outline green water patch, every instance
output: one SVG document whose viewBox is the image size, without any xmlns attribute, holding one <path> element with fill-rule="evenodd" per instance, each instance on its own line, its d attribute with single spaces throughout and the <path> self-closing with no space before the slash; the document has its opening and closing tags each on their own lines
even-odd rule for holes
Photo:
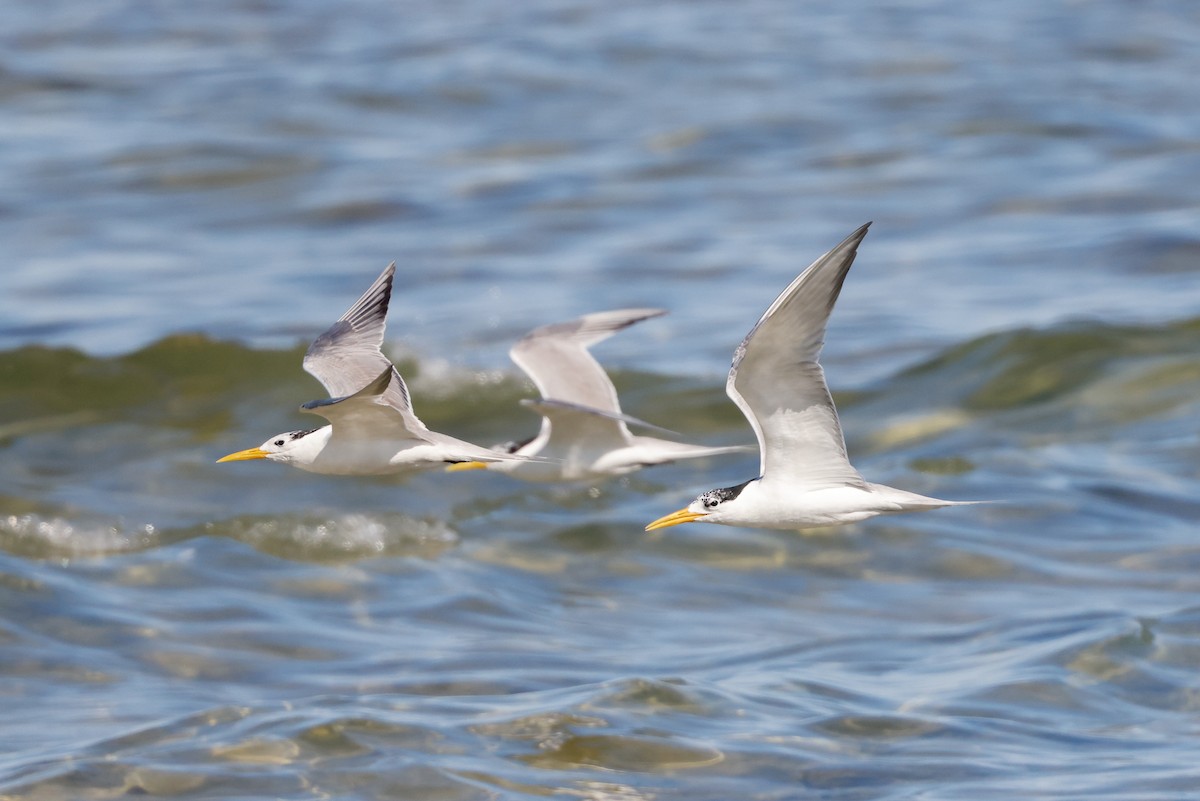
<svg viewBox="0 0 1200 801">
<path fill-rule="evenodd" d="M 991 421 L 1001 422 L 1006 436 L 1034 435 L 1063 441 L 1078 437 L 1112 436 L 1121 426 L 1168 420 L 1191 412 L 1200 396 L 1200 318 L 1156 326 L 1121 326 L 1095 322 L 1075 322 L 1044 330 L 1022 329 L 988 335 L 951 347 L 932 358 L 893 377 L 866 395 L 838 402 L 867 421 L 866 437 L 874 449 L 881 450 L 947 437 Z M 970 472 L 972 462 L 959 454 L 922 454 L 920 468 L 943 474 Z M 864 435 L 861 422 L 847 430 L 851 439 Z"/>
<path fill-rule="evenodd" d="M 0 440 L 117 420 L 186 429 L 209 436 L 235 426 L 234 413 L 238 408 L 256 408 L 289 414 L 301 403 L 324 394 L 318 383 L 301 370 L 305 344 L 268 351 L 194 334 L 172 335 L 131 353 L 113 357 L 92 356 L 75 349 L 28 346 L 0 353 Z M 1045 330 L 1023 329 L 987 335 L 955 346 L 875 387 L 851 392 L 834 391 L 840 405 L 850 408 L 892 396 L 896 413 L 952 408 L 971 416 L 1075 400 L 1090 407 L 1106 407 L 1120 418 L 1159 413 L 1191 402 L 1200 379 L 1200 322 L 1199 318 L 1157 326 L 1115 326 L 1097 322 L 1073 323 Z M 510 364 L 493 371 L 444 371 L 426 376 L 419 361 L 407 359 L 398 363 L 412 390 L 418 414 L 432 426 L 464 427 L 482 439 L 526 435 L 537 429 L 537 417 L 519 406 L 519 399 L 536 395 L 532 385 Z M 616 370 L 612 375 L 627 412 L 680 432 L 735 431 L 746 424 L 724 394 L 720 381 Z"/>
<path fill-rule="evenodd" d="M 1032 406 L 1053 402 L 1120 375 L 1137 380 L 1126 381 L 1126 391 L 1147 399 L 1185 384 L 1194 385 L 1200 377 L 1200 317 L 1156 327 L 1111 325 L 1098 322 L 1076 322 L 1046 330 L 1024 329 L 987 335 L 953 347 L 900 376 L 906 381 L 933 379 L 932 386 L 954 391 L 959 405 L 971 412 L 986 412 Z"/>
<path fill-rule="evenodd" d="M 31 431 L 78 423 L 124 420 L 209 431 L 222 430 L 229 425 L 229 399 L 239 392 L 252 393 L 255 388 L 297 384 L 302 380 L 297 370 L 304 350 L 259 351 L 231 342 L 216 341 L 200 335 L 183 334 L 171 336 L 130 354 L 114 357 L 94 357 L 73 349 L 30 346 L 0 354 L 0 432 L 12 436 Z"/>
<path fill-rule="evenodd" d="M 203 441 L 245 426 L 242 417 L 254 418 L 253 426 L 262 425 L 261 438 L 294 424 L 299 404 L 325 395 L 322 387 L 301 369 L 305 343 L 286 349 L 263 350 L 193 334 L 172 335 L 131 353 L 113 357 L 91 356 L 77 349 L 31 346 L 0 353 L 0 441 L 126 420 L 142 426 L 186 430 Z M 539 417 L 520 405 L 520 399 L 538 395 L 530 382 L 511 364 L 496 370 L 424 370 L 416 359 L 402 359 L 397 364 L 410 387 L 416 412 L 430 427 L 490 445 L 532 436 L 539 427 Z M 729 404 L 720 386 L 651 374 L 615 371 L 613 377 L 631 412 L 659 424 L 691 434 L 744 425 L 736 408 Z"/>
<path fill-rule="evenodd" d="M 334 505 L 350 485 L 364 493 L 371 482 L 304 484 L 277 465 L 250 472 L 210 467 L 218 456 L 262 441 L 276 432 L 320 425 L 319 418 L 296 413 L 300 403 L 323 396 L 323 387 L 300 367 L 306 343 L 278 349 L 260 349 L 194 334 L 178 334 L 122 356 L 92 356 L 75 349 L 29 346 L 0 353 L 0 449 L 10 456 L 0 467 L 7 495 L 0 513 L 18 516 L 7 535 L 20 544 L 55 521 L 100 513 L 104 529 L 123 517 L 135 523 L 118 525 L 119 548 L 139 548 L 143 523 L 170 527 L 199 523 L 203 505 L 243 496 L 245 475 L 254 475 L 254 488 L 276 491 L 281 509 L 314 504 L 314 497 L 283 498 L 292 486 L 304 486 Z M 1200 318 L 1153 326 L 1123 326 L 1080 321 L 1042 330 L 1023 329 L 996 333 L 947 348 L 929 360 L 871 386 L 842 391 L 831 376 L 853 454 L 906 450 L 912 468 L 949 477 L 976 471 L 979 438 L 1045 442 L 1113 436 L 1123 425 L 1176 425 L 1193 414 L 1200 392 Z M 430 427 L 485 445 L 525 439 L 538 431 L 538 417 L 519 403 L 537 392 L 521 372 L 508 363 L 490 370 L 465 369 L 407 358 L 397 361 L 410 387 L 417 413 Z M 724 393 L 722 376 L 680 376 L 615 369 L 612 375 L 626 412 L 677 432 L 680 439 L 713 444 L 753 443 L 752 431 Z M 176 496 L 191 505 L 177 518 L 162 515 Z M 653 492 L 651 471 L 628 487 Z M 504 504 L 520 503 L 529 488 L 505 495 Z M 602 535 L 592 547 L 605 548 Z M 570 534 L 586 539 L 596 532 Z M 19 516 L 33 514 L 28 526 Z"/>
</svg>

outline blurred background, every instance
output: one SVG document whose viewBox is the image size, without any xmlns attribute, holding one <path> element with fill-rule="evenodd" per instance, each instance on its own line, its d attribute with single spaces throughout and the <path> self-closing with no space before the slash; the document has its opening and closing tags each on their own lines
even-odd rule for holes
<svg viewBox="0 0 1200 801">
<path fill-rule="evenodd" d="M 601 799 L 1180 798 L 1195 789 L 1200 644 L 1197 403 L 1200 392 L 1200 8 L 1184 0 L 1037 2 L 591 2 L 214 2 L 186 5 L 100 1 L 9 4 L 0 43 L 0 525 L 0 793 L 6 798 L 578 798 Z M 533 434 L 538 420 L 517 405 L 533 388 L 507 359 L 508 346 L 532 327 L 602 309 L 653 305 L 670 310 L 599 345 L 629 413 L 709 444 L 753 443 L 753 435 L 722 389 L 732 350 L 773 298 L 806 265 L 866 220 L 874 221 L 833 317 L 823 359 L 855 463 L 869 479 L 941 497 L 1000 501 L 803 535 L 688 525 L 645 536 L 641 526 L 709 488 L 740 483 L 759 469 L 755 454 L 672 465 L 593 485 L 536 486 L 485 473 L 370 479 L 322 478 L 270 463 L 213 464 L 220 456 L 316 421 L 294 409 L 324 392 L 299 366 L 304 349 L 393 259 L 399 266 L 386 344 L 412 386 L 417 412 L 430 426 L 486 445 Z"/>
</svg>

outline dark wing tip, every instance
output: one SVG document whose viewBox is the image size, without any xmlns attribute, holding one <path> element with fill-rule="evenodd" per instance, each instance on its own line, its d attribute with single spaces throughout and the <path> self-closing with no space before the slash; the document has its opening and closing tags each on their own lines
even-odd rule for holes
<svg viewBox="0 0 1200 801">
<path fill-rule="evenodd" d="M 854 241 L 860 242 L 864 237 L 873 223 L 873 221 L 867 221 L 853 232 L 846 238 L 845 242 Z"/>
<path fill-rule="evenodd" d="M 395 264 L 393 260 L 388 266 L 347 312 L 338 320 L 347 322 L 357 329 L 373 323 L 383 323 L 388 312 L 393 287 L 395 271 Z"/>
<path fill-rule="evenodd" d="M 332 405 L 344 400 L 344 398 L 327 398 L 310 401 L 301 404 L 300 409 L 303 411 L 312 411 L 322 407 Z"/>
</svg>

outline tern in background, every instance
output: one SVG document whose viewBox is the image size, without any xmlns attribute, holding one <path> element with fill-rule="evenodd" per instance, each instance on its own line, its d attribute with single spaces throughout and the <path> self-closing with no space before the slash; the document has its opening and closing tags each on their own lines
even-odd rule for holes
<svg viewBox="0 0 1200 801">
<path fill-rule="evenodd" d="M 849 462 L 839 422 L 818 358 L 824 341 L 827 322 L 858 247 L 869 227 L 868 222 L 807 268 L 775 300 L 735 351 L 726 386 L 727 394 L 746 416 L 757 436 L 760 452 L 760 476 L 734 486 L 706 491 L 685 508 L 649 523 L 646 531 L 691 522 L 790 530 L 850 523 L 886 513 L 920 511 L 970 502 L 939 500 L 864 480 Z"/>
<path fill-rule="evenodd" d="M 320 428 L 281 433 L 257 447 L 226 455 L 217 462 L 264 459 L 286 463 L 313 473 L 351 475 L 386 474 L 437 468 L 454 462 L 518 460 L 428 429 L 414 414 L 407 386 L 393 364 L 381 351 L 395 270 L 393 262 L 343 316 L 312 343 L 303 360 L 303 368 L 321 382 L 331 397 L 303 404 L 299 409 L 325 417 L 331 424 Z"/>
<path fill-rule="evenodd" d="M 625 309 L 589 314 L 571 321 L 539 327 L 519 340 L 510 351 L 510 357 L 533 381 L 542 399 L 521 402 L 543 415 L 539 433 L 529 441 L 506 447 L 509 454 L 541 458 L 521 461 L 466 462 L 449 466 L 448 471 L 487 468 L 529 481 L 569 481 L 624 474 L 649 465 L 747 450 L 745 446 L 708 447 L 631 434 L 627 423 L 658 428 L 621 413 L 615 386 L 588 349 L 634 323 L 667 313 L 659 309 Z"/>
</svg>

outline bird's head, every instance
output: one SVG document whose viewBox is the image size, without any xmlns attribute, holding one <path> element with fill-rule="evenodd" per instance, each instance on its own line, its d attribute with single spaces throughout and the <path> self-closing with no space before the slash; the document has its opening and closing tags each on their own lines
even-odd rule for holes
<svg viewBox="0 0 1200 801">
<path fill-rule="evenodd" d="M 701 494 L 686 507 L 656 520 L 646 526 L 645 530 L 648 531 L 689 522 L 721 523 L 728 517 L 729 508 L 753 479 L 732 487 L 714 489 Z"/>
<path fill-rule="evenodd" d="M 282 433 L 274 436 L 259 446 L 232 453 L 219 459 L 218 463 L 223 462 L 262 459 L 288 463 L 309 461 L 320 448 L 319 438 L 309 438 L 309 435 L 322 429 L 310 429 Z"/>
</svg>

